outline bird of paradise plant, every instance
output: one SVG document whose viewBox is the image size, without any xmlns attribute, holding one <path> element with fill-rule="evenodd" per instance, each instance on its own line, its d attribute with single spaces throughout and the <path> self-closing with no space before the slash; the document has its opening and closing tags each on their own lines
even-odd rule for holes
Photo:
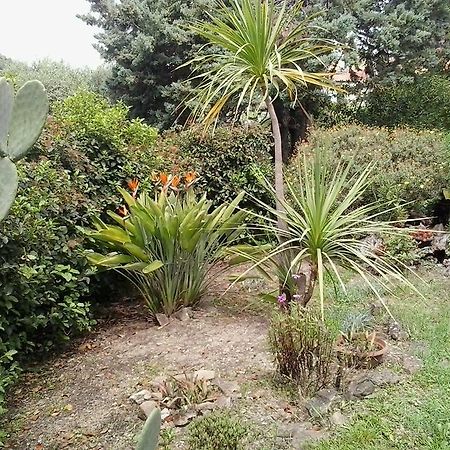
<svg viewBox="0 0 450 450">
<path fill-rule="evenodd" d="M 89 252 L 87 257 L 90 262 L 102 269 L 119 271 L 134 283 L 141 293 L 153 315 L 162 311 L 169 316 L 184 306 L 190 306 L 198 302 L 205 292 L 207 287 L 221 272 L 226 266 L 221 263 L 226 249 L 232 245 L 243 231 L 246 213 L 237 207 L 244 194 L 239 195 L 231 202 L 213 209 L 212 204 L 205 195 L 198 199 L 191 188 L 182 193 L 173 191 L 163 187 L 154 199 L 144 192 L 135 197 L 123 189 L 119 189 L 127 206 L 125 217 L 111 212 L 107 213 L 117 224 L 108 224 L 99 219 L 94 220 L 95 230 L 85 230 L 85 234 L 103 246 L 105 253 Z M 167 183 L 169 179 L 168 175 L 161 177 Z"/>
</svg>

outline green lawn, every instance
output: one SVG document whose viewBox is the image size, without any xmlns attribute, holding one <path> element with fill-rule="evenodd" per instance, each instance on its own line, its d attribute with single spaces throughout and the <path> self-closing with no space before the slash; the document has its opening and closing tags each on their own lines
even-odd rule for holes
<svg viewBox="0 0 450 450">
<path fill-rule="evenodd" d="M 432 271 L 425 272 L 426 284 L 417 284 L 426 299 L 422 299 L 413 293 L 398 291 L 396 299 L 390 299 L 391 309 L 398 321 L 410 331 L 412 341 L 418 342 L 416 353 L 423 361 L 423 368 L 405 382 L 390 388 L 381 390 L 372 398 L 361 401 L 349 403 L 344 406 L 344 412 L 352 417 L 349 425 L 336 430 L 331 439 L 309 448 L 316 450 L 359 450 L 424 449 L 437 450 L 450 449 L 450 280 Z M 339 295 L 332 312 L 336 318 L 360 303 L 367 304 L 367 298 L 371 295 L 356 284 L 350 290 L 347 297 L 339 302 Z"/>
</svg>

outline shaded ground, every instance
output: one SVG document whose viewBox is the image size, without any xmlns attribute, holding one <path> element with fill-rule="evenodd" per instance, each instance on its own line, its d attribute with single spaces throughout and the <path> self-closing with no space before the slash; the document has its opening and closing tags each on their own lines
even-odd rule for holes
<svg viewBox="0 0 450 450">
<path fill-rule="evenodd" d="M 275 387 L 272 381 L 273 369 L 266 342 L 268 310 L 256 298 L 256 293 L 266 288 L 255 282 L 233 289 L 220 299 L 225 284 L 218 283 L 206 303 L 197 310 L 190 321 L 174 321 L 166 327 L 158 328 L 148 321 L 142 308 L 116 306 L 114 316 L 124 316 L 112 322 L 108 321 L 94 333 L 75 343 L 72 349 L 28 373 L 10 396 L 7 428 L 10 434 L 6 449 L 90 449 L 117 450 L 134 449 L 136 436 L 143 424 L 128 396 L 141 389 L 147 388 L 154 377 L 161 374 L 176 374 L 201 368 L 214 370 L 221 379 L 239 382 L 241 394 L 235 405 L 237 412 L 255 425 L 252 449 L 262 450 L 292 448 L 290 440 L 276 438 L 278 428 L 288 422 L 299 422 L 306 419 L 295 401 L 295 392 Z M 349 420 L 344 427 L 331 427 L 329 440 L 312 447 L 324 450 L 450 449 L 450 280 L 435 272 L 425 272 L 428 281 L 423 287 L 427 300 L 423 300 L 411 293 L 399 291 L 397 300 L 389 299 L 391 307 L 414 341 L 391 345 L 391 358 L 387 366 L 400 371 L 397 360 L 405 351 L 423 358 L 423 369 L 405 379 L 400 384 L 377 392 L 369 399 L 357 402 L 340 401 L 339 408 Z M 347 313 L 373 301 L 369 293 L 357 283 L 351 283 L 347 296 L 330 288 L 327 295 L 334 300 L 327 313 L 337 323 Z M 171 448 L 182 448 L 183 438 L 181 434 Z"/>
</svg>

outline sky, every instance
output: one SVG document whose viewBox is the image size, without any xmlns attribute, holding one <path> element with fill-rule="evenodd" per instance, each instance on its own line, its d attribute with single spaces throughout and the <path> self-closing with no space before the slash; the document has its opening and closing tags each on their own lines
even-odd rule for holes
<svg viewBox="0 0 450 450">
<path fill-rule="evenodd" d="M 94 68 L 101 64 L 102 60 L 97 51 L 93 48 L 95 29 L 87 25 L 75 16 L 89 11 L 89 3 L 85 0 L 0 0 L 1 7 L 0 22 L 0 54 L 10 58 L 29 63 L 40 59 L 47 58 L 58 61 L 62 60 L 74 67 L 89 67 Z"/>
</svg>

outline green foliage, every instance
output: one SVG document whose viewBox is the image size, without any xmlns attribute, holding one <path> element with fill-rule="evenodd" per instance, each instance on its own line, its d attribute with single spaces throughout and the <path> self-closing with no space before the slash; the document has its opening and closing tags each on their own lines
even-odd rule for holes
<svg viewBox="0 0 450 450">
<path fill-rule="evenodd" d="M 205 292 L 206 288 L 220 272 L 219 264 L 225 250 L 240 234 L 245 216 L 243 211 L 235 211 L 243 195 L 241 194 L 228 205 L 224 204 L 213 210 L 205 195 L 198 200 L 190 188 L 184 195 L 167 192 L 166 185 L 154 201 L 146 194 L 141 194 L 137 200 L 125 191 L 121 191 L 130 211 L 130 215 L 124 218 L 112 212 L 108 213 L 119 225 L 111 227 L 98 219 L 94 224 L 97 230 L 86 233 L 112 252 L 105 255 L 94 253 L 89 254 L 88 258 L 91 263 L 103 268 L 119 270 L 132 280 L 140 291 L 152 313 L 163 312 L 169 316 L 183 306 L 190 306 L 198 302 Z"/>
<path fill-rule="evenodd" d="M 344 60 L 348 66 L 358 67 L 363 63 L 369 75 L 378 82 L 410 79 L 419 71 L 441 72 L 450 58 L 447 30 L 450 22 L 450 6 L 447 0 L 389 1 L 369 0 L 354 0 L 350 2 L 346 0 L 315 0 L 307 2 L 306 9 L 322 13 L 316 18 L 316 33 L 348 45 L 344 55 Z"/>
<path fill-rule="evenodd" d="M 409 81 L 386 86 L 380 86 L 371 91 L 366 97 L 366 106 L 362 112 L 362 120 L 369 125 L 384 126 L 388 127 L 405 126 L 421 129 L 437 129 L 450 130 L 450 80 L 447 76 L 437 75 L 421 75 Z"/>
<path fill-rule="evenodd" d="M 30 149 L 38 139 L 46 120 L 48 109 L 48 99 L 43 85 L 36 80 L 25 83 L 15 95 L 12 87 L 4 78 L 0 78 L 0 181 L 0 221 L 6 216 L 15 198 L 18 182 L 16 169 L 14 162 L 20 160 Z"/>
<path fill-rule="evenodd" d="M 269 343 L 279 374 L 298 384 L 303 395 L 311 395 L 332 383 L 335 341 L 334 337 L 322 322 L 310 311 L 296 304 L 292 307 L 290 312 L 282 311 L 275 314 L 272 319 L 269 332 Z"/>
<path fill-rule="evenodd" d="M 158 446 L 159 434 L 161 426 L 161 413 L 159 409 L 155 408 L 149 416 L 146 421 L 136 450 L 157 450 Z"/>
<path fill-rule="evenodd" d="M 399 261 L 406 266 L 411 266 L 419 262 L 420 257 L 416 240 L 406 231 L 393 236 L 389 235 L 383 237 L 384 244 L 386 253 Z"/>
<path fill-rule="evenodd" d="M 66 133 L 70 134 L 79 139 L 95 140 L 100 145 L 106 145 L 114 149 L 120 150 L 127 146 L 147 149 L 152 148 L 157 136 L 157 130 L 145 124 L 140 120 L 128 121 L 128 107 L 120 102 L 112 106 L 107 99 L 93 92 L 80 92 L 55 105 L 53 116 L 56 122 L 63 124 Z"/>
<path fill-rule="evenodd" d="M 75 334 L 88 329 L 92 323 L 90 302 L 109 299 L 112 287 L 116 286 L 114 277 L 94 275 L 84 256 L 84 237 L 76 227 L 89 224 L 94 214 L 102 214 L 106 206 L 114 209 L 121 204 L 116 186 L 123 185 L 132 177 L 145 177 L 156 168 L 156 159 L 152 149 L 145 145 L 153 140 L 154 131 L 126 119 L 107 122 L 113 115 L 110 111 L 113 107 L 95 95 L 81 93 L 57 106 L 58 114 L 48 122 L 39 140 L 26 159 L 18 163 L 19 192 L 10 213 L 0 225 L 0 355 L 15 351 L 11 361 L 3 361 L 0 365 L 2 385 L 14 374 L 16 366 L 28 355 L 58 347 Z M 85 97 L 102 105 L 91 115 L 92 123 L 86 123 L 81 113 L 82 105 L 90 106 L 88 101 L 82 101 Z M 120 114 L 127 114 L 119 105 Z"/>
<path fill-rule="evenodd" d="M 188 428 L 188 446 L 189 450 L 243 450 L 245 439 L 249 432 L 248 428 L 241 422 L 243 421 L 233 416 L 228 412 L 215 412 L 193 421 Z"/>
<path fill-rule="evenodd" d="M 350 175 L 352 163 L 342 163 L 335 166 L 326 153 L 316 151 L 312 157 L 305 157 L 297 166 L 294 177 L 287 184 L 289 196 L 287 201 L 283 202 L 284 212 L 281 213 L 267 206 L 268 211 L 275 217 L 281 216 L 286 220 L 287 228 L 282 230 L 275 219 L 268 220 L 264 228 L 279 233 L 282 242 L 274 247 L 240 246 L 236 252 L 238 260 L 247 260 L 255 264 L 245 271 L 244 275 L 254 268 L 259 269 L 263 276 L 270 277 L 274 270 L 278 274 L 283 268 L 287 271 L 286 276 L 280 280 L 284 284 L 287 306 L 294 300 L 305 306 L 312 297 L 317 281 L 322 319 L 324 318 L 324 277 L 326 272 L 335 276 L 344 291 L 345 286 L 340 274 L 343 269 L 347 269 L 361 276 L 383 304 L 383 300 L 378 292 L 378 285 L 389 290 L 394 280 L 402 282 L 411 287 L 411 283 L 404 277 L 397 261 L 393 261 L 383 252 L 379 254 L 373 251 L 369 242 L 362 238 L 379 233 L 395 235 L 400 231 L 389 221 L 376 220 L 385 212 L 386 205 L 378 202 L 366 203 L 359 206 L 361 198 L 371 185 L 371 173 L 373 169 L 371 165 L 362 168 L 358 174 Z M 274 196 L 275 191 L 268 186 Z"/>
<path fill-rule="evenodd" d="M 104 59 L 112 64 L 112 74 L 108 83 L 113 95 L 123 100 L 132 107 L 133 115 L 146 118 L 151 122 L 168 128 L 173 124 L 175 117 L 174 111 L 183 100 L 190 88 L 180 83 L 189 77 L 190 68 L 176 69 L 184 62 L 198 53 L 202 43 L 186 25 L 193 20 L 203 18 L 214 2 L 210 0 L 155 0 L 151 2 L 147 0 L 130 0 L 112 3 L 108 0 L 88 0 L 91 4 L 91 13 L 81 18 L 88 24 L 99 27 L 102 31 L 96 35 L 100 52 Z"/>
<path fill-rule="evenodd" d="M 19 367 L 17 363 L 28 354 L 48 350 L 65 342 L 74 334 L 89 329 L 92 322 L 89 312 L 90 304 L 85 300 L 89 293 L 89 267 L 79 255 L 79 245 L 69 218 L 65 223 L 63 218 L 74 207 L 76 199 L 69 175 L 56 169 L 51 161 L 29 162 L 18 163 L 20 188 L 10 213 L 0 224 L 0 355 L 12 355 L 7 359 L 0 360 L 0 387 L 13 381 Z"/>
<path fill-rule="evenodd" d="M 443 134 L 433 131 L 417 131 L 406 129 L 398 129 L 392 130 L 355 125 L 336 127 L 328 130 L 318 129 L 311 134 L 308 145 L 301 148 L 307 153 L 311 151 L 327 153 L 332 160 L 331 164 L 336 165 L 341 161 L 353 161 L 351 174 L 357 173 L 369 164 L 373 164 L 370 187 L 361 195 L 357 205 L 368 204 L 375 201 L 394 206 L 402 206 L 387 213 L 384 217 L 397 220 L 401 220 L 410 217 L 425 217 L 434 215 L 434 206 L 441 197 L 442 189 L 450 184 L 450 155 Z M 303 156 L 299 156 L 300 164 Z"/>
<path fill-rule="evenodd" d="M 264 187 L 258 180 L 259 172 L 270 179 L 274 176 L 271 159 L 272 147 L 269 133 L 257 126 L 246 128 L 237 127 L 218 127 L 213 134 L 205 134 L 200 128 L 191 128 L 178 132 L 166 132 L 158 143 L 158 148 L 162 154 L 166 166 L 170 165 L 169 169 L 174 173 L 191 170 L 196 171 L 200 177 L 194 186 L 198 192 L 205 192 L 214 205 L 218 206 L 224 202 L 230 201 L 243 190 L 256 197 L 271 201 Z M 252 209 L 257 207 L 250 197 L 245 197 L 242 202 L 242 207 Z"/>
<path fill-rule="evenodd" d="M 54 61 L 47 59 L 40 60 L 30 65 L 24 63 L 0 57 L 0 75 L 5 77 L 14 83 L 15 86 L 19 86 L 28 81 L 36 79 L 40 80 L 46 89 L 51 106 L 55 102 L 63 99 L 78 92 L 87 90 L 99 93 L 106 93 L 106 80 L 111 71 L 103 66 L 93 70 L 85 68 L 81 69 L 73 68 L 63 62 Z"/>
</svg>

